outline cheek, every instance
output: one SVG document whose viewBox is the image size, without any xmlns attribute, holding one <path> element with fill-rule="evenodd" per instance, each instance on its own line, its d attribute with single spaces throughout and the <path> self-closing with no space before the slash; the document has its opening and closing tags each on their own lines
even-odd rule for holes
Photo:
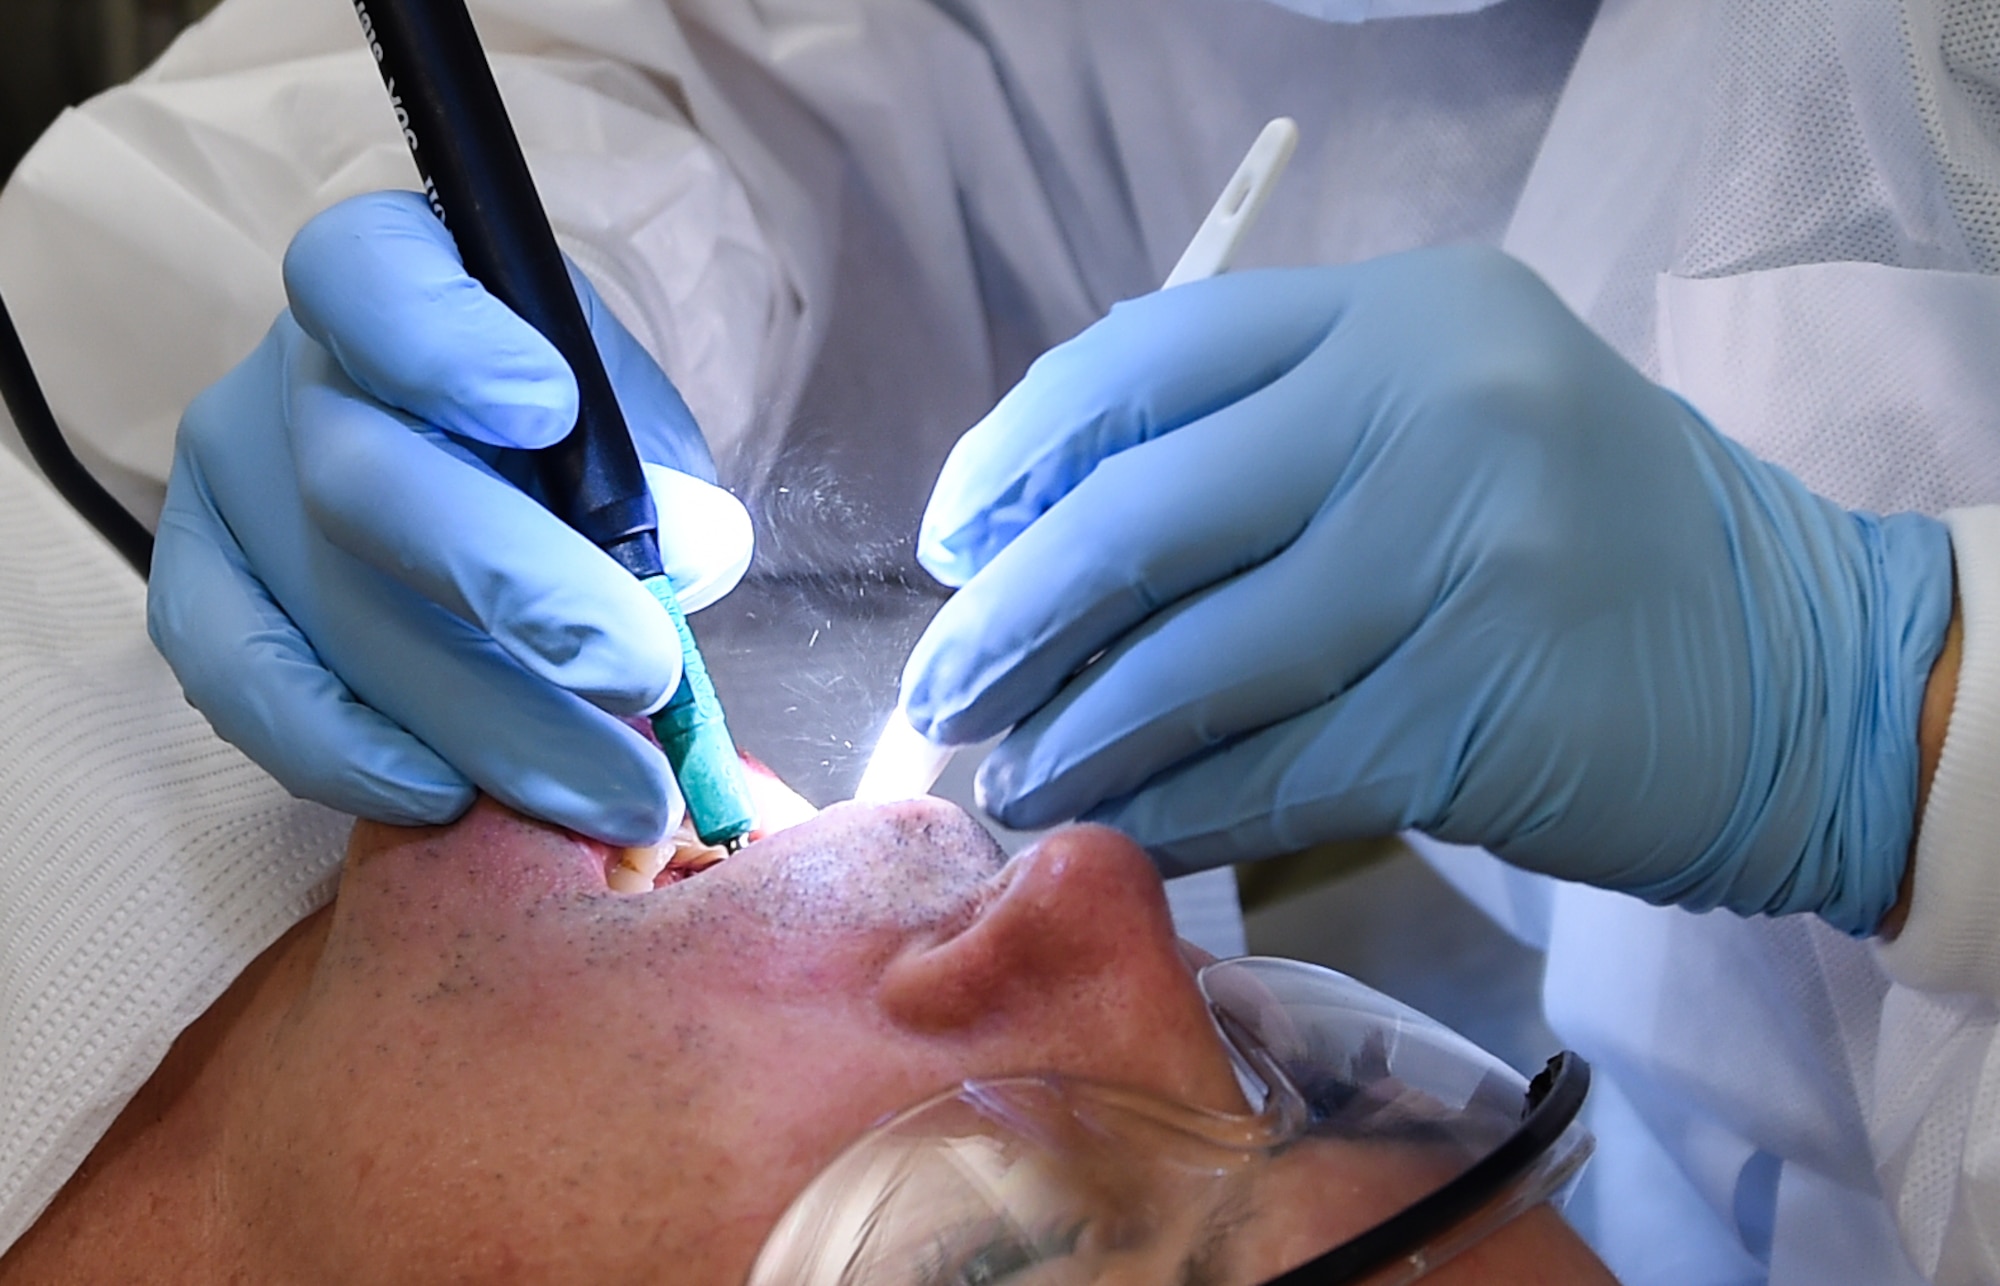
<svg viewBox="0 0 2000 1286">
<path fill-rule="evenodd" d="M 764 1237 L 799 1190 L 870 1124 L 958 1079 L 951 1054 L 879 1024 L 865 1008 L 839 1000 L 777 1003 L 726 991 L 666 1021 L 632 1022 L 604 1032 L 589 1065 L 571 1069 L 573 1097 L 603 1109 L 586 1118 L 573 1103 L 545 1101 L 546 1111 L 567 1114 L 560 1129 L 514 1150 L 520 1165 L 547 1167 L 554 1141 L 568 1140 L 576 1156 L 569 1191 L 591 1191 L 615 1174 L 615 1221 L 589 1200 L 543 1228 L 555 1237 L 588 1218 L 606 1260 L 600 1281 L 623 1259 L 705 1266 L 675 1280 L 727 1282 L 741 1280 Z M 550 1199 L 544 1194 L 532 1216 L 546 1218 Z M 580 1148 L 586 1124 L 593 1136 Z"/>
<path fill-rule="evenodd" d="M 604 858 L 584 843 L 555 828 L 530 821 L 482 796 L 465 816 L 447 827 L 403 828 L 362 821 L 355 824 L 337 901 L 338 936 L 349 943 L 368 942 L 370 950 L 393 953 L 447 944 L 466 932 L 504 933 L 518 918 L 549 902 L 605 890 Z"/>
<path fill-rule="evenodd" d="M 870 1123 L 956 1080 L 960 1059 L 951 1049 L 899 1032 L 881 1020 L 858 983 L 854 946 L 743 937 L 733 950 L 696 952 L 694 932 L 635 951 L 631 934 L 612 933 L 600 943 L 572 924 L 560 935 L 532 926 L 455 942 L 459 950 L 380 955 L 330 952 L 308 1000 L 288 1029 L 259 1114 L 262 1146 L 242 1179 L 258 1224 L 278 1228 L 346 1280 L 377 1280 L 375 1255 L 389 1253 L 433 1280 L 507 1272 L 542 1282 L 645 1280 L 664 1258 L 686 1267 L 685 1281 L 738 1281 L 768 1229 L 803 1184 Z"/>
</svg>

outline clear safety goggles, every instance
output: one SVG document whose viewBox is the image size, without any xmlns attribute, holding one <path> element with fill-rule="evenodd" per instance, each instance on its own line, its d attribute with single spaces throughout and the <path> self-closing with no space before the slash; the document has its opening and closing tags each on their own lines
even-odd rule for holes
<svg viewBox="0 0 2000 1286">
<path fill-rule="evenodd" d="M 1576 1054 L 1560 1053 L 1532 1082 L 1445 1026 L 1337 972 L 1293 961 L 1244 957 L 1208 964 L 1197 977 L 1252 1109 L 1248 1114 L 1217 1113 L 1121 1088 L 1052 1074 L 967 1082 L 883 1121 L 846 1150 L 807 1186 L 770 1234 L 748 1278 L 749 1286 L 1176 1286 L 1187 1281 L 1235 1281 L 1228 1266 L 1250 1259 L 1231 1239 L 1270 1235 L 1256 1217 L 1260 1200 L 1325 1202 L 1299 1266 L 1267 1280 L 1267 1286 L 1410 1283 L 1539 1204 L 1564 1202 L 1593 1145 L 1577 1118 L 1588 1088 L 1589 1068 Z M 1398 1213 L 1343 1227 L 1340 1195 L 1299 1180 L 1318 1149 L 1374 1188 L 1366 1205 Z"/>
</svg>

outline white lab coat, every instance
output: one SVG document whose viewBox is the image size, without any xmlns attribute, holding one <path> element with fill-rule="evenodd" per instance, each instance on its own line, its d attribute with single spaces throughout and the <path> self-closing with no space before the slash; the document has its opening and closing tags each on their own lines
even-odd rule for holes
<svg viewBox="0 0 2000 1286">
<path fill-rule="evenodd" d="M 1326 262 L 1448 239 L 1505 240 L 1632 360 L 1690 396 L 1728 430 L 1847 503 L 1933 509 L 2000 501 L 2000 392 L 1982 350 L 2000 330 L 2000 118 L 1989 113 L 2000 23 L 1946 0 L 1604 0 L 1512 0 L 1479 13 L 1343 27 L 1236 0 L 482 0 L 474 4 L 559 231 L 683 388 L 759 517 L 766 569 L 897 563 L 942 452 L 1036 352 L 1159 279 L 1258 123 L 1282 111 L 1301 118 L 1307 140 L 1246 261 Z M 1953 518 L 1968 633 L 1965 676 L 1922 842 L 1916 913 L 1893 948 L 1854 943 L 1805 918 L 1776 923 L 1684 914 L 1510 874 L 1480 854 L 1438 853 L 1439 866 L 1548 954 L 1548 1017 L 1599 1068 L 1601 1153 L 1577 1213 L 1620 1275 L 1635 1283 L 2000 1281 L 2000 1107 L 1989 1088 L 2000 965 L 1983 910 L 2000 897 L 2000 534 L 1990 510 Z M 296 223 L 334 198 L 412 175 L 341 0 L 230 0 L 143 79 L 64 119 L 0 197 L 0 275 L 63 417 L 135 504 L 154 504 L 178 407 L 251 347 L 282 301 L 274 265 Z"/>
<path fill-rule="evenodd" d="M 1726 431 L 1843 504 L 1939 512 L 2000 501 L 2000 370 L 1990 353 L 2000 311 L 2000 123 L 1991 94 L 2000 65 L 2000 18 L 1990 6 L 1839 0 L 1606 1 L 1578 63 L 1505 240 L 1632 360 L 1688 397 Z M 1551 1024 L 1607 1073 L 1594 1113 L 1608 1144 L 1581 1211 L 1609 1262 L 1635 1282 L 2000 1282 L 2000 1110 L 1994 1002 L 2000 995 L 2000 945 L 1991 928 L 2000 848 L 2000 740 L 1995 736 L 2000 524 L 1993 509 L 1960 509 L 1950 518 L 1969 642 L 1951 729 L 1920 839 L 1915 914 L 1889 949 L 1850 941 L 1810 917 L 1771 922 L 1657 909 L 1593 890 L 1507 876 L 1491 858 L 1442 855 L 1438 862 L 1548 948 L 1544 1004 Z"/>
</svg>

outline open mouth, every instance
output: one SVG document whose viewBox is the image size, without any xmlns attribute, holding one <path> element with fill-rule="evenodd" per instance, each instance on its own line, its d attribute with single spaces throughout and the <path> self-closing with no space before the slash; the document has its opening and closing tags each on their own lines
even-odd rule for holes
<svg viewBox="0 0 2000 1286">
<path fill-rule="evenodd" d="M 616 850 L 606 868 L 606 882 L 611 891 L 626 894 L 641 894 L 687 880 L 718 865 L 730 856 L 729 850 L 700 842 L 690 820 L 684 818 L 677 832 L 655 845 Z M 740 752 L 759 823 L 748 838 L 752 844 L 816 816 L 819 811 L 782 781 L 771 769 L 750 755 Z"/>
</svg>

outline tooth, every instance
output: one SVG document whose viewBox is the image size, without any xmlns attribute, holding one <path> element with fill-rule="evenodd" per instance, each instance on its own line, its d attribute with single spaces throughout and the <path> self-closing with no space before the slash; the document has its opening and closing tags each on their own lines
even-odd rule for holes
<svg viewBox="0 0 2000 1286">
<path fill-rule="evenodd" d="M 647 846 L 623 849 L 617 864 L 607 874 L 607 883 L 612 890 L 622 893 L 642 893 L 652 890 L 656 878 L 665 867 L 669 858 L 669 853 L 665 846 Z"/>
<path fill-rule="evenodd" d="M 695 873 L 706 870 L 722 861 L 729 855 L 725 848 L 705 845 L 692 841 L 677 845 L 669 865 L 674 869 Z"/>
<path fill-rule="evenodd" d="M 639 894 L 652 890 L 652 882 L 633 869 L 622 865 L 611 870 L 607 877 L 608 887 L 613 891 L 623 894 Z"/>
</svg>

